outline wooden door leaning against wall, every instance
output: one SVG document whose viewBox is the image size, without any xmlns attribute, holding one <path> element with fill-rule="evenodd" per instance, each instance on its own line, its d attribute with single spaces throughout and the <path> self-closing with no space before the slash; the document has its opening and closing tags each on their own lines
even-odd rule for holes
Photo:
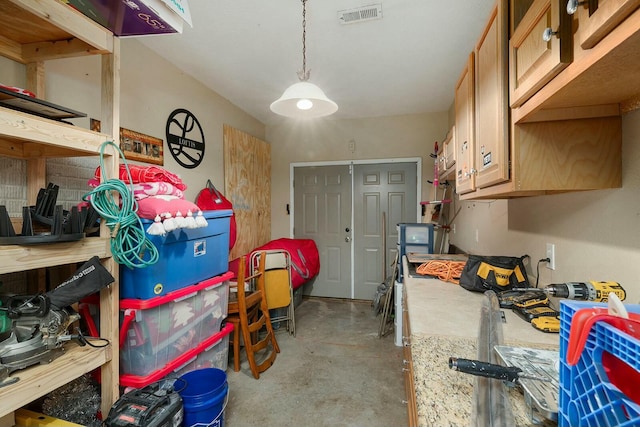
<svg viewBox="0 0 640 427">
<path fill-rule="evenodd" d="M 237 240 L 230 254 L 230 259 L 235 259 L 268 242 L 271 236 L 271 149 L 270 144 L 225 124 L 223 130 L 224 169 L 225 183 L 225 196 L 233 203 L 237 226 Z"/>
</svg>

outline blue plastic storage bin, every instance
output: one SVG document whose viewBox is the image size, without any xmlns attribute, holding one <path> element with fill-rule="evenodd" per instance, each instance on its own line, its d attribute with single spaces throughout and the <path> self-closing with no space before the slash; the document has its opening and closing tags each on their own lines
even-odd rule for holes
<svg viewBox="0 0 640 427">
<path fill-rule="evenodd" d="M 430 223 L 397 223 L 398 242 L 397 247 L 399 255 L 399 262 L 398 266 L 399 280 L 403 279 L 402 257 L 411 252 L 416 253 L 429 254 L 433 254 L 434 224 Z"/>
<path fill-rule="evenodd" d="M 604 322 L 596 322 L 590 332 L 580 358 L 575 366 L 568 366 L 567 359 L 570 327 L 574 314 L 581 309 L 595 307 L 607 307 L 606 303 L 597 303 L 562 300 L 560 304 L 560 384 L 558 426 L 563 427 L 599 427 L 618 426 L 623 427 L 640 426 L 640 406 L 634 402 L 610 381 L 603 363 L 603 353 L 608 353 L 628 366 L 632 373 L 630 379 L 640 376 L 640 341 L 624 332 Z M 640 305 L 624 305 L 629 313 L 640 313 Z"/>
<path fill-rule="evenodd" d="M 157 248 L 159 253 L 159 259 L 157 263 L 143 268 L 132 268 L 121 266 L 120 271 L 120 297 L 124 299 L 148 299 L 164 295 L 171 292 L 221 274 L 228 270 L 230 220 L 233 210 L 219 210 L 217 211 L 204 211 L 203 214 L 208 223 L 207 227 L 192 229 L 178 229 L 168 233 L 164 236 L 146 235 Z M 146 230 L 153 221 L 142 219 L 143 225 Z"/>
</svg>

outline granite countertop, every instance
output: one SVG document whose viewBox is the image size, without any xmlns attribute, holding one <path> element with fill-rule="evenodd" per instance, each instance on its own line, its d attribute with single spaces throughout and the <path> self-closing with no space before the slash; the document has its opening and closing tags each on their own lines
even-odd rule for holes
<svg viewBox="0 0 640 427">
<path fill-rule="evenodd" d="M 477 359 L 477 338 L 483 294 L 470 292 L 454 284 L 430 278 L 414 278 L 405 276 L 404 284 L 407 295 L 407 305 L 411 334 L 411 345 L 418 420 L 419 426 L 469 426 L 472 416 L 474 376 L 452 370 L 448 366 L 449 357 Z M 559 334 L 549 334 L 538 331 L 509 310 L 505 310 L 506 321 L 503 325 L 504 344 L 508 345 L 558 350 Z M 520 388 L 513 387 L 508 390 L 516 425 L 525 426 L 532 424 Z M 542 425 L 556 425 L 551 421 Z"/>
</svg>

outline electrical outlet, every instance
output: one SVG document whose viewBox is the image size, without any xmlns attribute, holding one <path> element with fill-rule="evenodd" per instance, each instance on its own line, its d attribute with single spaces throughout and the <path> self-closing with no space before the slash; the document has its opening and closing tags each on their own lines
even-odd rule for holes
<svg viewBox="0 0 640 427">
<path fill-rule="evenodd" d="M 555 270 L 555 245 L 547 242 L 546 247 L 546 256 L 549 260 L 546 264 L 547 269 Z"/>
<path fill-rule="evenodd" d="M 452 228 L 453 234 L 456 234 L 456 224 L 454 224 L 456 223 L 452 224 Z"/>
</svg>

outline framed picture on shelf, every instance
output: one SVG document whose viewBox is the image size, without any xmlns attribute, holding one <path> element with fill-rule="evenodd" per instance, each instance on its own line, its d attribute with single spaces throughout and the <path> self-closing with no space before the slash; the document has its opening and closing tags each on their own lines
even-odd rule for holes
<svg viewBox="0 0 640 427">
<path fill-rule="evenodd" d="M 163 140 L 159 138 L 154 137 L 138 132 L 120 127 L 120 148 L 124 154 L 127 160 L 138 161 L 160 165 L 164 165 L 163 154 Z"/>
</svg>

